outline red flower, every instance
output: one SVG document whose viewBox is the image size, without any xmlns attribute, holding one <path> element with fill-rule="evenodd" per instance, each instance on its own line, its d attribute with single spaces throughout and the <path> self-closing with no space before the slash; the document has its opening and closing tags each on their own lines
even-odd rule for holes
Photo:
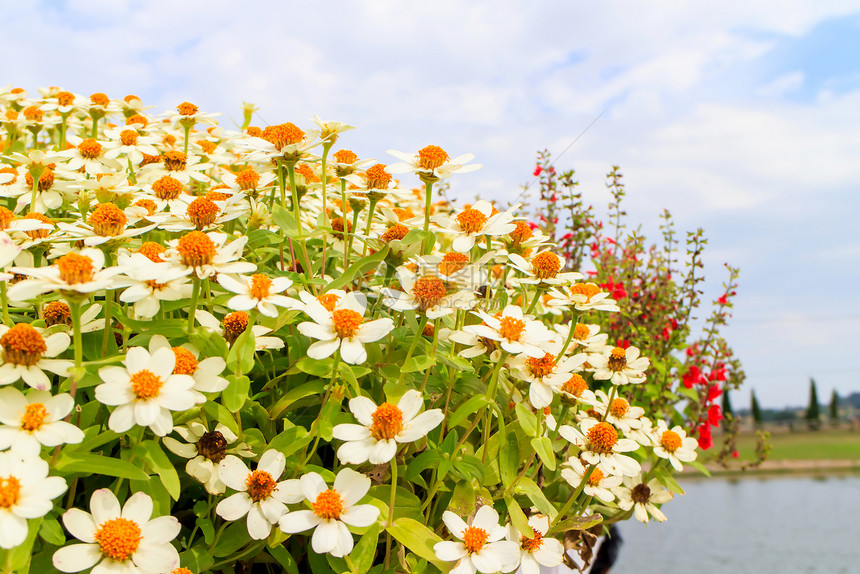
<svg viewBox="0 0 860 574">
<path fill-rule="evenodd" d="M 683 376 L 682 380 L 683 384 L 686 388 L 692 388 L 696 384 L 703 382 L 704 378 L 701 373 L 701 370 L 697 366 L 693 365 L 688 370 Z"/>
<path fill-rule="evenodd" d="M 621 348 L 626 349 L 630 346 L 630 342 L 626 339 L 618 339 L 616 343 L 616 347 L 620 347 Z"/>
<path fill-rule="evenodd" d="M 708 410 L 708 418 L 711 425 L 715 426 L 719 424 L 723 417 L 722 414 L 720 405 L 712 405 Z"/>
<path fill-rule="evenodd" d="M 719 297 L 717 301 L 720 305 L 727 305 L 728 301 L 727 298 L 728 294 L 726 293 Z"/>
<path fill-rule="evenodd" d="M 539 165 L 537 165 L 532 175 L 536 177 L 540 175 L 542 171 L 542 167 Z"/>
<path fill-rule="evenodd" d="M 697 440 L 701 449 L 706 450 L 713 446 L 713 442 L 711 432 L 711 426 L 707 423 L 700 425 L 698 432 L 698 436 Z"/>
<path fill-rule="evenodd" d="M 718 385 L 713 385 L 708 387 L 708 401 L 711 402 L 715 400 L 716 398 L 720 397 L 723 391 Z"/>
</svg>

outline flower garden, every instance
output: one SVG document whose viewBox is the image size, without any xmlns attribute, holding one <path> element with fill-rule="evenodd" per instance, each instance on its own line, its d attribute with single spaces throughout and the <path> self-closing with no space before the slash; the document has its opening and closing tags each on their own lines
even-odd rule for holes
<svg viewBox="0 0 860 574">
<path fill-rule="evenodd" d="M 682 491 L 672 474 L 696 463 L 698 449 L 711 447 L 711 427 L 720 423 L 719 395 L 741 383 L 744 374 L 718 330 L 727 320 L 738 273 L 734 268 L 699 337 L 694 332 L 695 310 L 701 307 L 702 231 L 688 234 L 682 259 L 670 216 L 665 213 L 662 246 L 650 246 L 638 231 L 625 232 L 621 170 L 609 173 L 610 213 L 605 224 L 584 201 L 571 172 L 557 174 L 547 153 L 538 156 L 536 207 L 480 201 L 459 205 L 447 199 L 448 179 L 479 168 L 470 154 L 456 156 L 433 144 L 410 153 L 391 151 L 392 164 L 365 159 L 342 146 L 352 126 L 315 117 L 308 125 L 252 126 L 254 107 L 246 104 L 244 125 L 231 131 L 188 101 L 159 116 L 135 96 L 78 95 L 48 87 L 34 97 L 20 89 L 0 89 L 0 296 L 3 322 L 0 331 L 0 571 L 191 573 L 213 572 L 368 572 L 539 573 L 542 567 L 587 565 L 597 537 L 618 520 L 666 521 L 662 506 Z"/>
</svg>

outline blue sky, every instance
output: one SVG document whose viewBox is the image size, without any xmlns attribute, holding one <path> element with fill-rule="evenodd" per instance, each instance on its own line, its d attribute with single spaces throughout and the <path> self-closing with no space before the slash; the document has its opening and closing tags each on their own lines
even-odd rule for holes
<svg viewBox="0 0 860 574">
<path fill-rule="evenodd" d="M 50 84 L 86 94 L 101 90 L 116 98 L 135 93 L 161 111 L 188 99 L 208 111 L 223 112 L 222 123 L 239 120 L 242 100 L 260 105 L 260 124 L 290 121 L 307 126 L 313 113 L 359 127 L 344 138 L 344 146 L 386 162 L 385 149 L 415 150 L 432 142 L 454 154 L 473 152 L 485 169 L 453 180 L 454 195 L 513 199 L 530 176 L 538 148 L 561 152 L 598 114 L 603 116 L 558 162 L 559 167 L 576 169 L 588 199 L 602 209 L 607 202 L 603 176 L 614 163 L 622 167 L 629 192 L 628 214 L 654 236 L 659 214 L 668 207 L 681 230 L 704 227 L 709 239 L 706 270 L 711 283 L 706 295 L 718 295 L 724 261 L 742 268 L 734 323 L 726 332 L 764 406 L 806 403 L 810 375 L 818 380 L 820 396 L 860 390 L 852 360 L 860 329 L 860 240 L 855 230 L 860 182 L 860 1 L 794 2 L 773 1 L 704 3 L 630 0 L 609 3 L 512 1 L 411 3 L 389 0 L 312 2 L 70 0 L 17 3 L 3 11 L 4 77 L 0 81 L 33 90 Z M 748 404 L 746 391 L 734 403 Z"/>
</svg>

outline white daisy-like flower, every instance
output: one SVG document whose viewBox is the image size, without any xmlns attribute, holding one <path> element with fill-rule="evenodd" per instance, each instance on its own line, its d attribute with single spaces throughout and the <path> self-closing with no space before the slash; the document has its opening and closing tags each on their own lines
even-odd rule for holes
<svg viewBox="0 0 860 574">
<path fill-rule="evenodd" d="M 560 434 L 567 440 L 581 449 L 580 458 L 591 465 L 596 465 L 606 474 L 630 476 L 634 476 L 640 472 L 641 468 L 636 460 L 621 453 L 636 451 L 640 447 L 634 440 L 619 437 L 617 429 L 607 422 L 594 419 L 586 419 L 579 424 L 580 429 L 567 425 L 562 425 L 559 430 Z"/>
<path fill-rule="evenodd" d="M 550 290 L 551 299 L 548 301 L 548 305 L 553 306 L 558 305 L 572 307 L 579 311 L 597 310 L 611 312 L 618 312 L 620 309 L 614 300 L 609 298 L 609 293 L 601 291 L 600 287 L 593 283 L 577 283 L 563 290 L 557 289 Z"/>
<path fill-rule="evenodd" d="M 613 489 L 621 485 L 623 477 L 607 474 L 599 468 L 594 468 L 584 486 L 584 492 L 589 496 L 593 496 L 605 502 L 609 503 L 616 499 Z M 573 457 L 564 463 L 561 473 L 562 477 L 574 488 L 578 488 L 583 479 L 590 467 L 585 467 L 578 458 Z"/>
<path fill-rule="evenodd" d="M 452 158 L 440 146 L 428 145 L 413 155 L 408 153 L 395 150 L 386 150 L 390 154 L 403 162 L 390 165 L 389 170 L 392 174 L 407 173 L 415 173 L 421 177 L 429 177 L 437 179 L 446 179 L 453 173 L 466 173 L 478 170 L 483 166 L 479 164 L 468 164 L 475 156 L 469 153 Z"/>
<path fill-rule="evenodd" d="M 524 353 L 513 358 L 509 363 L 509 370 L 517 377 L 529 383 L 529 399 L 533 407 L 541 409 L 550 405 L 554 394 L 560 391 L 561 386 L 570 379 L 572 371 L 579 368 L 587 359 L 587 355 L 582 353 L 566 357 L 559 357 L 549 351 L 539 358 L 529 356 Z M 557 348 L 552 349 L 557 352 Z"/>
<path fill-rule="evenodd" d="M 397 272 L 398 282 L 403 291 L 382 287 L 381 291 L 384 296 L 383 302 L 390 308 L 397 311 L 416 310 L 425 314 L 431 320 L 448 315 L 458 310 L 471 309 L 474 305 L 474 295 L 463 291 L 458 298 L 456 294 L 449 294 L 445 281 L 435 274 L 431 274 L 419 276 L 405 267 L 398 267 Z"/>
<path fill-rule="evenodd" d="M 109 141 L 104 143 L 105 152 L 104 157 L 110 159 L 115 159 L 121 156 L 125 156 L 132 166 L 137 167 L 143 160 L 145 155 L 158 156 L 159 152 L 155 147 L 158 143 L 158 139 L 151 135 L 147 135 L 140 129 L 136 129 L 136 124 L 126 126 L 106 129 L 105 136 Z"/>
<path fill-rule="evenodd" d="M 673 498 L 673 493 L 665 488 L 656 478 L 651 480 L 647 484 L 638 479 L 625 478 L 623 485 L 616 488 L 615 493 L 618 499 L 618 506 L 624 510 L 633 509 L 635 518 L 644 524 L 649 522 L 649 515 L 654 517 L 658 522 L 665 522 L 667 518 L 656 505 L 665 503 Z"/>
<path fill-rule="evenodd" d="M 169 122 L 174 128 L 187 127 L 192 127 L 197 123 L 213 126 L 217 126 L 217 122 L 216 118 L 222 114 L 218 112 L 211 113 L 199 111 L 197 106 L 189 102 L 183 102 L 176 107 L 177 112 L 168 111 L 160 115 L 169 117 Z"/>
<path fill-rule="evenodd" d="M 123 243 L 130 238 L 138 236 L 150 231 L 156 227 L 155 223 L 141 227 L 128 227 L 128 216 L 113 203 L 101 203 L 89 214 L 88 223 L 77 221 L 71 224 L 62 222 L 56 224 L 63 233 L 62 239 L 69 241 L 82 241 L 86 247 L 93 247 L 110 242 L 119 242 Z"/>
<path fill-rule="evenodd" d="M 209 182 L 210 178 L 205 172 L 214 167 L 211 163 L 203 162 L 203 157 L 198 155 L 188 155 L 180 151 L 172 150 L 161 154 L 161 162 L 148 164 L 142 167 L 140 171 L 140 179 L 150 183 L 155 181 L 167 175 L 184 184 L 188 184 L 192 179 L 198 182 Z"/>
<path fill-rule="evenodd" d="M 198 401 L 198 394 L 193 389 L 195 382 L 190 375 L 173 373 L 176 362 L 175 354 L 168 348 L 160 348 L 151 354 L 144 347 L 131 347 L 123 361 L 125 368 L 114 366 L 99 369 L 99 376 L 105 382 L 95 388 L 96 399 L 103 404 L 118 407 L 109 415 L 108 428 L 121 434 L 136 425 L 147 426 L 158 436 L 165 436 L 173 429 L 172 411 L 182 411 L 192 408 Z"/>
<path fill-rule="evenodd" d="M 251 152 L 246 156 L 247 160 L 266 164 L 271 160 L 285 159 L 291 161 L 297 161 L 307 156 L 309 150 L 324 143 L 317 138 L 319 132 L 315 130 L 305 132 L 293 124 L 289 123 L 268 126 L 263 129 L 260 137 L 248 137 L 241 141 L 241 146 Z"/>
<path fill-rule="evenodd" d="M 450 331 L 446 337 L 451 341 L 467 347 L 458 352 L 458 356 L 465 358 L 473 358 L 486 353 L 489 353 L 491 361 L 496 362 L 500 356 L 500 352 L 497 347 L 496 341 L 489 339 L 480 337 L 474 333 L 463 331 Z M 443 341 L 441 333 L 439 339 Z"/>
<path fill-rule="evenodd" d="M 423 405 L 423 397 L 419 391 L 412 389 L 403 395 L 397 405 L 385 402 L 378 406 L 370 399 L 365 397 L 355 397 L 349 401 L 349 407 L 359 424 L 339 424 L 333 428 L 333 437 L 346 442 L 338 449 L 337 454 L 342 464 L 360 464 L 368 461 L 372 464 L 382 464 L 392 460 L 401 444 L 412 442 L 424 436 L 442 422 L 444 415 L 440 409 L 432 409 L 418 414 Z"/>
<path fill-rule="evenodd" d="M 263 274 L 255 274 L 251 276 L 241 276 L 235 277 L 221 273 L 218 277 L 218 283 L 227 290 L 237 294 L 226 303 L 231 310 L 246 311 L 255 308 L 263 315 L 269 317 L 278 317 L 278 306 L 290 309 L 298 309 L 304 307 L 299 301 L 281 294 L 292 285 L 292 280 L 287 277 L 277 277 L 271 278 Z"/>
<path fill-rule="evenodd" d="M 590 390 L 588 384 L 582 376 L 578 373 L 571 373 L 569 379 L 557 389 L 562 398 L 569 401 L 581 402 L 592 406 L 596 401 L 596 397 L 593 391 Z"/>
<path fill-rule="evenodd" d="M 646 379 L 644 372 L 650 365 L 650 359 L 641 356 L 637 347 L 631 346 L 625 349 L 620 347 L 615 347 L 606 355 L 599 355 L 595 354 L 590 356 L 589 362 L 595 370 L 593 376 L 595 380 L 610 380 L 614 385 L 635 384 L 643 383 Z"/>
<path fill-rule="evenodd" d="M 122 166 L 117 160 L 106 157 L 107 149 L 100 143 L 93 139 L 83 139 L 73 133 L 67 133 L 66 141 L 76 147 L 65 151 L 56 152 L 56 155 L 69 159 L 64 167 L 70 171 L 76 171 L 82 167 L 85 169 L 86 173 L 92 176 L 105 172 L 114 172 L 122 170 Z"/>
<path fill-rule="evenodd" d="M 232 447 L 229 446 L 239 438 L 223 424 L 218 423 L 213 431 L 208 431 L 204 425 L 198 422 L 192 422 L 182 426 L 177 426 L 172 429 L 184 439 L 187 443 L 182 443 L 167 435 L 162 440 L 165 446 L 176 455 L 189 459 L 185 467 L 186 472 L 201 483 L 210 494 L 219 495 L 224 493 L 226 487 L 220 477 L 218 464 L 228 455 L 233 454 L 243 457 L 251 457 L 255 455 L 247 444 L 240 443 Z"/>
<path fill-rule="evenodd" d="M 627 432 L 625 433 L 627 437 L 634 440 L 642 446 L 651 447 L 659 443 L 659 438 L 655 435 L 652 421 L 643 415 L 640 419 L 640 428 L 632 428 Z"/>
<path fill-rule="evenodd" d="M 0 356 L 0 385 L 7 385 L 22 379 L 31 387 L 38 390 L 49 390 L 51 381 L 44 371 L 48 371 L 63 377 L 68 375 L 68 370 L 74 365 L 72 361 L 53 358 L 67 349 L 71 342 L 69 335 L 63 332 L 56 332 L 44 338 L 41 330 L 24 323 L 19 323 L 10 328 L 0 324 L 0 346 L 4 350 Z"/>
<path fill-rule="evenodd" d="M 574 331 L 571 336 L 570 330 L 571 326 L 567 323 L 557 323 L 553 327 L 562 339 L 566 341 L 570 336 L 570 342 L 566 353 L 572 353 L 581 348 L 590 353 L 601 353 L 611 350 L 611 346 L 608 350 L 607 345 L 608 333 L 600 333 L 600 326 L 595 324 L 586 324 L 578 323 L 573 327 Z"/>
<path fill-rule="evenodd" d="M 63 444 L 77 444 L 83 440 L 85 434 L 76 426 L 62 420 L 74 408 L 74 400 L 69 394 L 64 393 L 53 396 L 47 391 L 32 391 L 25 396 L 19 389 L 8 387 L 0 390 L 0 450 L 9 449 L 23 457 L 39 457 L 42 446 L 53 447 Z"/>
<path fill-rule="evenodd" d="M 464 209 L 452 219 L 442 215 L 435 215 L 432 219 L 442 230 L 455 236 L 452 245 L 453 250 L 463 253 L 470 251 L 475 244 L 477 239 L 484 237 L 495 237 L 505 235 L 514 230 L 516 226 L 513 222 L 513 210 L 495 213 L 492 205 L 488 201 L 480 200 L 473 205 Z"/>
<path fill-rule="evenodd" d="M 540 358 L 544 356 L 545 352 L 542 347 L 554 338 L 554 334 L 548 330 L 542 322 L 534 319 L 530 316 L 524 316 L 523 311 L 518 305 L 508 305 L 505 309 L 495 315 L 491 315 L 478 308 L 477 313 L 484 322 L 479 325 L 469 325 L 464 327 L 463 331 L 488 339 L 499 342 L 500 347 L 505 351 L 514 355 L 524 353 L 531 357 Z"/>
<path fill-rule="evenodd" d="M 226 360 L 222 357 L 210 357 L 200 360 L 198 349 L 189 343 L 176 347 L 171 347 L 167 339 L 162 335 L 154 335 L 150 340 L 148 348 L 151 355 L 159 349 L 164 348 L 171 349 L 175 357 L 175 365 L 172 374 L 190 375 L 194 380 L 193 390 L 205 393 L 218 393 L 225 389 L 230 383 L 220 375 L 226 367 Z M 198 397 L 198 402 L 204 402 L 204 398 Z"/>
<path fill-rule="evenodd" d="M 53 327 L 52 331 L 57 330 L 61 330 L 67 333 L 71 333 L 73 327 L 70 307 L 65 301 L 59 300 L 49 302 L 45 305 L 42 311 L 42 316 L 47 327 Z M 104 330 L 105 318 L 97 318 L 102 309 L 102 304 L 94 303 L 83 308 L 80 319 L 82 333 L 87 333 Z"/>
<path fill-rule="evenodd" d="M 205 329 L 222 335 L 230 345 L 248 328 L 249 316 L 245 311 L 238 311 L 227 314 L 221 322 L 210 313 L 202 309 L 196 309 L 195 318 Z M 259 351 L 284 348 L 285 344 L 283 340 L 274 336 L 268 336 L 273 330 L 262 325 L 253 325 L 251 329 L 254 336 L 255 350 Z"/>
<path fill-rule="evenodd" d="M 179 554 L 171 542 L 180 533 L 181 525 L 175 517 L 169 515 L 152 518 L 153 504 L 151 497 L 143 492 L 136 492 L 121 506 L 117 498 L 109 489 L 103 488 L 95 491 L 90 498 L 90 514 L 77 508 L 68 509 L 62 516 L 64 526 L 72 535 L 84 543 L 68 545 L 57 550 L 53 556 L 53 566 L 62 572 L 77 572 L 92 568 L 92 574 L 122 573 L 126 574 L 168 572 L 179 566 Z"/>
<path fill-rule="evenodd" d="M 242 460 L 232 455 L 226 456 L 219 464 L 219 477 L 224 484 L 237 492 L 223 500 L 216 506 L 216 513 L 225 520 L 234 521 L 247 515 L 246 522 L 249 534 L 255 540 L 265 539 L 270 534 L 272 526 L 287 512 L 286 504 L 299 502 L 303 499 L 302 495 L 287 487 L 291 481 L 278 481 L 284 471 L 286 459 L 283 454 L 275 450 L 269 450 L 264 452 L 255 470 L 250 471 Z"/>
<path fill-rule="evenodd" d="M 449 571 L 454 574 L 474 574 L 478 572 L 485 574 L 514 571 L 520 559 L 520 544 L 504 539 L 508 532 L 507 528 L 499 524 L 499 516 L 491 504 L 479 507 L 470 525 L 451 511 L 444 511 L 442 518 L 448 530 L 458 541 L 444 541 L 434 544 L 434 550 L 438 559 L 445 561 L 457 561 L 456 565 Z"/>
<path fill-rule="evenodd" d="M 176 301 L 191 298 L 192 287 L 187 277 L 193 269 L 166 262 L 154 262 L 142 253 L 121 253 L 116 261 L 122 274 L 117 276 L 118 283 L 129 286 L 118 296 L 121 302 L 133 304 L 133 310 L 136 317 L 150 318 L 156 315 L 160 309 L 162 301 Z"/>
<path fill-rule="evenodd" d="M 642 424 L 641 419 L 645 412 L 642 407 L 632 406 L 625 398 L 616 396 L 610 403 L 609 398 L 605 392 L 598 389 L 595 393 L 597 401 L 594 405 L 595 410 L 602 415 L 606 414 L 604 420 L 622 430 L 626 437 L 631 430 L 640 428 Z"/>
<path fill-rule="evenodd" d="M 104 254 L 100 249 L 86 248 L 78 252 L 72 252 L 59 257 L 54 264 L 46 267 L 13 267 L 10 271 L 32 277 L 12 285 L 8 291 L 9 299 L 19 301 L 32 299 L 42 294 L 57 291 L 62 293 L 67 298 L 71 297 L 79 299 L 97 291 L 116 287 L 115 277 L 121 270 L 115 267 L 104 269 Z"/>
<path fill-rule="evenodd" d="M 306 304 L 304 311 L 314 320 L 298 324 L 298 330 L 304 335 L 318 340 L 307 349 L 308 356 L 317 360 L 329 357 L 339 349 L 343 360 L 351 364 L 361 364 L 368 358 L 363 344 L 376 341 L 387 335 L 395 327 L 393 322 L 389 317 L 366 322 L 363 316 L 366 309 L 366 296 L 359 292 L 349 292 L 339 299 L 339 307 L 330 312 L 318 299 Z"/>
<path fill-rule="evenodd" d="M 348 527 L 364 528 L 371 525 L 378 519 L 380 512 L 378 508 L 370 504 L 357 504 L 367 493 L 372 483 L 368 477 L 349 468 L 343 468 L 336 474 L 333 486 L 329 488 L 321 476 L 314 472 L 309 472 L 297 480 L 290 481 L 289 490 L 307 500 L 312 509 L 290 512 L 280 517 L 279 526 L 284 533 L 292 534 L 314 529 L 311 541 L 311 548 L 318 554 L 329 553 L 336 557 L 342 557 L 350 553 L 354 546 L 354 541 Z"/>
<path fill-rule="evenodd" d="M 191 231 L 178 239 L 168 242 L 169 249 L 161 256 L 165 261 L 176 262 L 192 269 L 199 279 L 204 279 L 222 273 L 232 273 L 236 274 L 252 272 L 256 269 L 256 265 L 250 262 L 240 261 L 244 247 L 248 239 L 245 235 L 227 243 L 228 235 L 217 232 L 204 233 L 200 231 Z"/>
<path fill-rule="evenodd" d="M 679 472 L 683 470 L 682 462 L 691 462 L 696 459 L 698 442 L 695 438 L 686 436 L 686 432 L 681 426 L 675 426 L 670 430 L 663 420 L 657 422 L 657 427 L 652 430 L 652 434 L 654 442 L 654 454 L 669 461 L 673 467 Z"/>
<path fill-rule="evenodd" d="M 52 500 L 64 493 L 68 487 L 62 477 L 49 477 L 49 464 L 38 456 L 23 458 L 14 452 L 0 452 L 0 548 L 10 549 L 20 545 L 26 540 L 28 533 L 28 520 L 42 517 L 53 509 Z"/>
<path fill-rule="evenodd" d="M 536 254 L 528 261 L 520 255 L 511 252 L 508 256 L 514 268 L 521 272 L 525 276 L 515 280 L 521 284 L 554 285 L 572 284 L 576 281 L 582 279 L 583 275 L 577 272 L 561 272 L 565 264 L 565 259 L 550 251 L 543 251 Z"/>
<path fill-rule="evenodd" d="M 319 127 L 319 136 L 320 140 L 334 143 L 337 139 L 340 133 L 350 130 L 355 129 L 354 127 L 345 123 L 336 121 L 323 121 L 318 115 L 314 114 L 312 121 Z"/>
<path fill-rule="evenodd" d="M 525 536 L 511 524 L 508 525 L 507 539 L 519 545 L 520 549 L 520 573 L 525 574 L 541 574 L 542 567 L 553 568 L 559 566 L 562 562 L 565 549 L 563 544 L 558 539 L 545 537 L 549 529 L 550 521 L 548 516 L 539 514 L 528 517 L 528 523 L 532 530 L 532 538 Z"/>
</svg>

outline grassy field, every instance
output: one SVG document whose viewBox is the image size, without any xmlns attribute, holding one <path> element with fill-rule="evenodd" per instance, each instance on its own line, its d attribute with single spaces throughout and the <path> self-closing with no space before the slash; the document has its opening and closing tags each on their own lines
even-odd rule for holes
<svg viewBox="0 0 860 574">
<path fill-rule="evenodd" d="M 770 441 L 772 446 L 768 460 L 860 460 L 860 432 L 847 430 L 832 430 L 828 429 L 815 432 L 806 431 L 800 432 L 772 432 Z M 755 434 L 745 433 L 739 436 L 737 444 L 741 459 L 749 459 L 753 457 L 756 441 Z M 715 443 L 719 438 L 715 437 Z"/>
</svg>

